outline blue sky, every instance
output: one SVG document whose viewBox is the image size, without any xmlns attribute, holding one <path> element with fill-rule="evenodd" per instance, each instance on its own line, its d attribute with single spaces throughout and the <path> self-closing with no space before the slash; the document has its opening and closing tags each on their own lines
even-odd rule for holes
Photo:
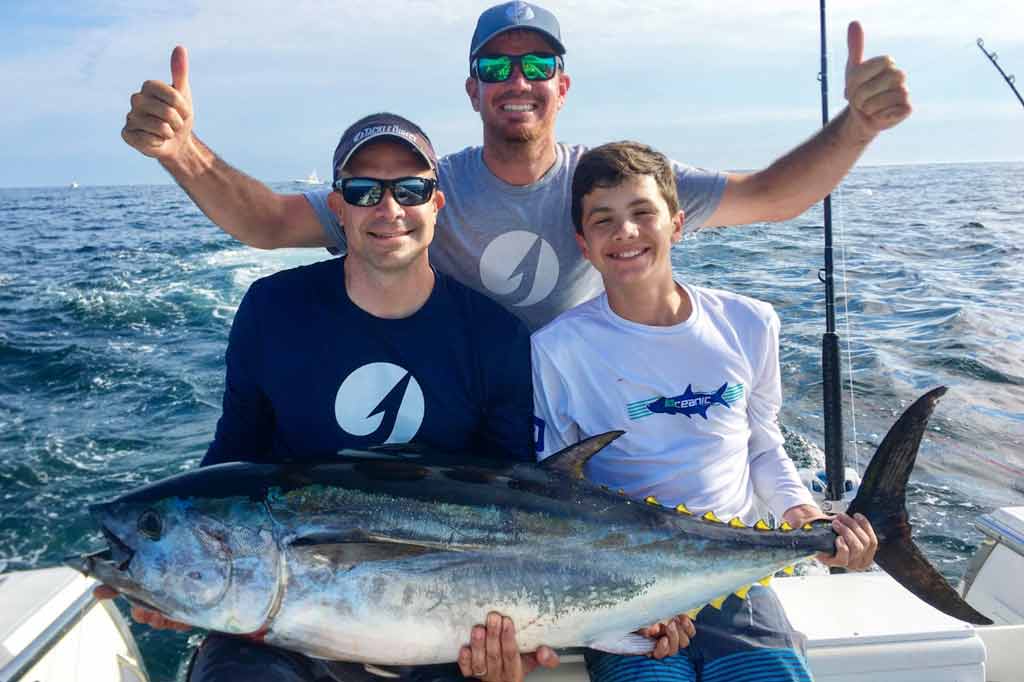
<svg viewBox="0 0 1024 682">
<path fill-rule="evenodd" d="M 177 42 L 189 47 L 197 133 L 229 162 L 265 181 L 303 178 L 312 168 L 326 176 L 337 135 L 354 119 L 371 111 L 390 108 L 422 124 L 443 153 L 481 142 L 480 126 L 463 93 L 468 43 L 477 15 L 492 1 L 404 0 L 384 3 L 314 0 L 150 3 L 120 0 L 48 3 L 6 0 L 0 6 L 0 91 L 5 93 L 0 130 L 0 186 L 163 183 L 169 180 L 156 163 L 135 153 L 119 139 L 130 95 L 147 79 L 169 80 L 169 53 Z M 650 0 L 638 6 L 632 1 L 551 0 L 544 4 L 559 16 L 568 50 L 567 70 L 574 80 L 558 128 L 560 140 L 591 144 L 622 138 L 642 139 L 683 162 L 720 169 L 761 167 L 812 133 L 819 123 L 817 3 L 810 0 L 734 1 Z M 886 0 L 833 0 L 829 17 L 833 113 L 840 109 L 847 21 L 860 18 L 866 30 L 866 56 L 889 53 L 908 74 L 915 114 L 906 122 L 878 139 L 863 159 L 864 164 L 1024 160 L 1024 109 L 974 44 L 981 35 L 1007 71 L 1024 77 L 1024 2 L 937 0 L 896 3 Z"/>
</svg>

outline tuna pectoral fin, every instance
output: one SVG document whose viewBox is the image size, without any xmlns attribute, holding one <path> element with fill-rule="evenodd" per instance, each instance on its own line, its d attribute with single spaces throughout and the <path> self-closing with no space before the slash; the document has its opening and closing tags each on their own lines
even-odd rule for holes
<svg viewBox="0 0 1024 682">
<path fill-rule="evenodd" d="M 868 518 L 879 539 L 876 562 L 905 588 L 935 608 L 955 618 L 975 624 L 992 624 L 990 620 L 967 604 L 930 563 L 913 542 L 905 501 L 906 487 L 928 421 L 939 399 L 947 391 L 943 386 L 927 393 L 910 406 L 889 431 L 865 471 L 858 494 L 847 510 L 849 514 L 860 513 Z"/>
<path fill-rule="evenodd" d="M 615 635 L 605 636 L 589 643 L 589 647 L 596 650 L 614 654 L 627 655 L 642 655 L 650 653 L 654 649 L 655 641 L 649 638 L 633 633 L 623 635 Z"/>
<path fill-rule="evenodd" d="M 624 431 L 619 430 L 608 432 L 587 438 L 572 446 L 566 448 L 542 460 L 539 465 L 543 468 L 551 470 L 559 470 L 577 479 L 584 479 L 583 467 L 591 457 L 617 438 L 624 434 Z"/>
<path fill-rule="evenodd" d="M 296 538 L 289 543 L 289 550 L 296 554 L 309 556 L 338 567 L 348 567 L 365 562 L 397 560 L 446 550 L 446 548 L 425 544 L 415 543 L 356 531 L 342 534 L 312 534 Z"/>
<path fill-rule="evenodd" d="M 378 561 L 389 561 L 407 558 L 437 551 L 433 549 L 408 545 L 369 543 L 338 543 L 334 544 L 304 545 L 293 545 L 291 550 L 296 557 L 307 556 L 321 564 L 327 564 L 337 568 L 347 569 L 359 564 Z"/>
</svg>

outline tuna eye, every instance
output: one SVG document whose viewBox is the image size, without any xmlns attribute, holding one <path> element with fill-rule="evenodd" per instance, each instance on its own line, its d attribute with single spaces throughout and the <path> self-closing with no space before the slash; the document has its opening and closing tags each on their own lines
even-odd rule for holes
<svg viewBox="0 0 1024 682">
<path fill-rule="evenodd" d="M 138 530 L 144 535 L 152 540 L 156 540 L 160 539 L 162 532 L 162 523 L 161 518 L 158 513 L 152 510 L 147 510 L 141 514 L 138 520 Z"/>
</svg>

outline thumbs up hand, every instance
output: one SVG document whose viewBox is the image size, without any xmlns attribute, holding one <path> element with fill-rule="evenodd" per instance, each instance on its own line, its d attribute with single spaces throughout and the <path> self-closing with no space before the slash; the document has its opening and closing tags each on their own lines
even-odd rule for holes
<svg viewBox="0 0 1024 682">
<path fill-rule="evenodd" d="M 886 55 L 864 60 L 864 32 L 859 22 L 855 21 L 849 24 L 847 40 L 848 44 L 848 57 L 845 73 L 846 84 L 844 94 L 849 103 L 849 112 L 853 123 L 857 124 L 865 138 L 870 139 L 883 130 L 893 127 L 908 117 L 912 111 L 905 73 L 896 67 L 892 58 Z"/>
<path fill-rule="evenodd" d="M 193 118 L 192 98 L 188 77 L 188 60 L 186 48 L 177 45 L 171 54 L 171 84 L 152 80 L 145 81 L 139 91 L 131 96 L 131 108 L 126 117 L 126 122 L 121 134 L 124 141 L 144 155 L 166 162 L 174 161 L 191 141 Z"/>
</svg>

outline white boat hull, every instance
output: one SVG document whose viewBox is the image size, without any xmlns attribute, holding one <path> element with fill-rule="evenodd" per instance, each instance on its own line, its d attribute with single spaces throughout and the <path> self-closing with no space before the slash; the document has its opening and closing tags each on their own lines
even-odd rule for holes
<svg viewBox="0 0 1024 682">
<path fill-rule="evenodd" d="M 95 582 L 68 568 L 60 567 L 0 574 L 0 682 L 19 680 L 35 682 L 147 682 L 148 676 L 127 624 L 112 602 L 96 602 L 91 595 Z"/>
</svg>

